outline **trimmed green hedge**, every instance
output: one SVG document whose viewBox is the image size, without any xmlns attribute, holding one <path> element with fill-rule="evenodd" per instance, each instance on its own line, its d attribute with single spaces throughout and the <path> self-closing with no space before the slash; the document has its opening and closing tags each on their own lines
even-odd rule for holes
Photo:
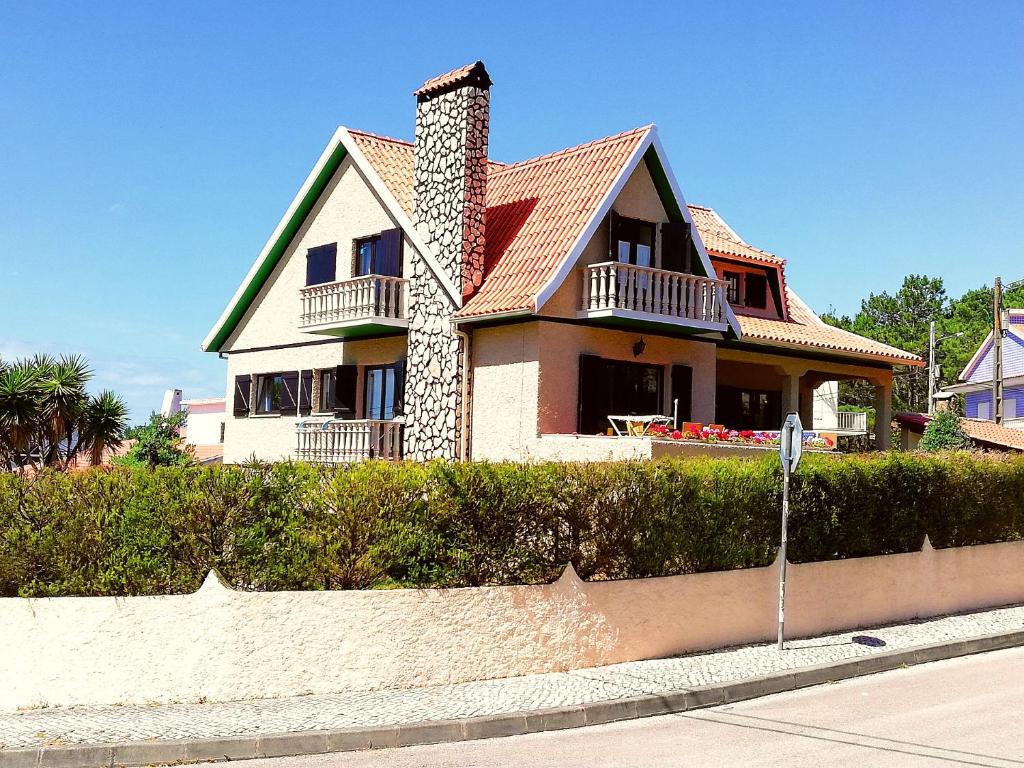
<svg viewBox="0 0 1024 768">
<path fill-rule="evenodd" d="M 781 475 L 776 456 L 762 460 L 710 459 L 610 464 L 392 464 L 369 462 L 338 470 L 295 464 L 232 467 L 99 470 L 67 475 L 47 471 L 32 479 L 0 474 L 0 595 L 109 595 L 179 593 L 195 590 L 213 565 L 238 588 L 266 590 L 541 583 L 552 580 L 570 560 L 584 579 L 632 578 L 765 565 L 774 559 L 779 536 Z M 806 456 L 794 478 L 789 549 L 793 562 L 915 551 L 927 532 L 937 548 L 1022 538 L 1024 531 L 1024 460 L 953 454 L 935 456 L 889 453 L 863 456 Z"/>
</svg>

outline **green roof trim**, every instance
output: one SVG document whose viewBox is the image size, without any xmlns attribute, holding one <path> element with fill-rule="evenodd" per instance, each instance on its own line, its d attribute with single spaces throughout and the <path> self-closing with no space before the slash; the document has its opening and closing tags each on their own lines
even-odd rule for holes
<svg viewBox="0 0 1024 768">
<path fill-rule="evenodd" d="M 246 286 L 240 298 L 234 305 L 230 314 L 221 326 L 209 347 L 209 351 L 219 352 L 221 347 L 234 330 L 264 285 L 323 192 L 347 155 L 345 147 L 339 142 L 310 186 L 257 270 Z"/>
</svg>

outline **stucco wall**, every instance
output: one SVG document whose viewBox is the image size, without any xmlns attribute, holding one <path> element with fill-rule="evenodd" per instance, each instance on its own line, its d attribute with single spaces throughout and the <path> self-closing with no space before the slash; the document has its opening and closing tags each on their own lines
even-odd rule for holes
<svg viewBox="0 0 1024 768">
<path fill-rule="evenodd" d="M 259 459 L 271 461 L 293 458 L 296 448 L 295 426 L 299 418 L 294 415 L 250 415 L 246 417 L 234 417 L 233 412 L 233 392 L 235 376 L 242 375 L 329 368 L 342 364 L 377 365 L 393 363 L 405 356 L 406 339 L 403 335 L 385 338 L 343 341 L 254 352 L 229 354 L 227 369 L 227 412 L 224 418 L 225 424 L 224 463 L 236 463 L 244 461 L 254 455 Z M 361 413 L 364 371 L 360 369 L 357 381 L 357 411 Z"/>
<path fill-rule="evenodd" d="M 220 442 L 221 432 L 221 426 L 226 420 L 224 402 L 214 403 L 201 403 L 189 404 L 186 426 L 186 443 L 196 445 L 212 445 Z"/>
<path fill-rule="evenodd" d="M 44 705 L 237 699 L 417 686 L 581 668 L 764 640 L 774 637 L 777 606 L 777 569 L 773 567 L 631 581 L 583 583 L 570 570 L 553 585 L 439 590 L 249 593 L 231 592 L 212 576 L 196 595 L 159 597 L 0 599 L 0 710 Z M 934 551 L 928 545 L 919 553 L 796 565 L 788 570 L 787 632 L 792 637 L 1024 601 L 1024 542 Z"/>
<path fill-rule="evenodd" d="M 398 226 L 350 158 L 345 158 L 322 195 L 240 322 L 223 346 L 222 351 L 256 348 L 282 344 L 301 343 L 319 340 L 325 337 L 299 331 L 300 290 L 306 283 L 306 254 L 309 248 L 336 242 L 338 247 L 336 280 L 351 278 L 353 241 Z M 406 238 L 403 243 L 403 275 L 411 275 L 412 243 Z"/>
</svg>

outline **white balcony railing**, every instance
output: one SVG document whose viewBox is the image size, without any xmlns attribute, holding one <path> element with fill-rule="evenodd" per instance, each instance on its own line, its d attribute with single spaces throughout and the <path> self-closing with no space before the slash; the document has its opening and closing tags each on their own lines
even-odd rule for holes
<svg viewBox="0 0 1024 768">
<path fill-rule="evenodd" d="M 297 439 L 297 459 L 304 461 L 328 464 L 338 464 L 370 459 L 399 460 L 402 456 L 402 422 L 393 420 L 345 420 L 334 419 L 326 421 L 300 421 L 296 427 Z"/>
<path fill-rule="evenodd" d="M 369 275 L 351 279 L 305 287 L 301 289 L 301 306 L 300 329 L 318 328 L 336 324 L 351 324 L 355 321 L 384 319 L 394 326 L 407 319 L 407 279 L 389 276 Z"/>
<path fill-rule="evenodd" d="M 867 412 L 857 412 L 837 411 L 837 431 L 861 434 L 867 434 Z"/>
<path fill-rule="evenodd" d="M 583 314 L 619 310 L 693 321 L 713 325 L 725 323 L 724 308 L 725 282 L 688 274 L 615 262 L 605 262 L 584 267 L 583 274 L 582 308 Z"/>
</svg>

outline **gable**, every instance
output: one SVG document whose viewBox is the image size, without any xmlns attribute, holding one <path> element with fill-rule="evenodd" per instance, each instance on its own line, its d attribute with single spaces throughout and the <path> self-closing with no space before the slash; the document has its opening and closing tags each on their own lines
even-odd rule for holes
<svg viewBox="0 0 1024 768">
<path fill-rule="evenodd" d="M 991 333 L 961 375 L 962 380 L 972 383 L 980 383 L 993 381 L 994 351 Z M 1010 378 L 1024 375 L 1024 338 L 1017 336 L 1015 330 L 1011 330 L 1006 335 L 1003 341 L 1003 378 Z"/>
<path fill-rule="evenodd" d="M 350 156 L 346 156 L 332 175 L 242 314 L 233 330 L 221 346 L 222 351 L 308 342 L 311 336 L 299 330 L 300 292 L 306 281 L 306 255 L 312 249 L 334 244 L 338 247 L 333 280 L 344 280 L 353 276 L 353 244 L 356 239 L 374 235 L 400 226 L 377 195 Z M 409 274 L 412 244 L 407 241 L 403 244 L 404 274 Z"/>
</svg>

